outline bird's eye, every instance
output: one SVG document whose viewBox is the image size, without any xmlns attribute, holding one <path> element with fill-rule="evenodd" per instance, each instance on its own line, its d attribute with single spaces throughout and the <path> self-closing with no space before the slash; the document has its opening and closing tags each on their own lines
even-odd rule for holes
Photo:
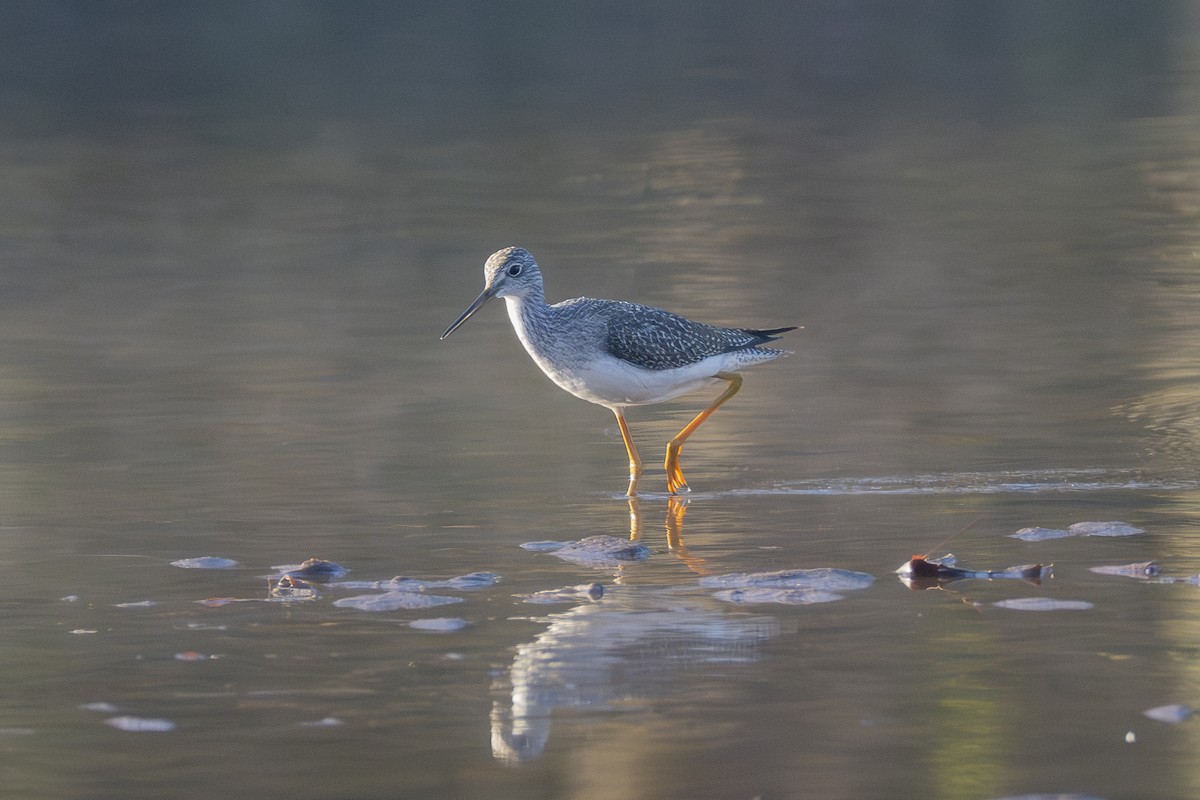
<svg viewBox="0 0 1200 800">
<path fill-rule="evenodd" d="M 522 269 L 521 265 L 514 263 L 509 266 L 507 270 L 507 274 L 512 277 L 516 277 L 521 273 Z"/>
</svg>

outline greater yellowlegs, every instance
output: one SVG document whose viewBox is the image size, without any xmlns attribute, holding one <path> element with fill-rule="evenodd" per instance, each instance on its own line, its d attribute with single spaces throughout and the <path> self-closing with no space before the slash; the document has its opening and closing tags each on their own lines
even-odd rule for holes
<svg viewBox="0 0 1200 800">
<path fill-rule="evenodd" d="M 508 247 L 491 255 L 484 264 L 485 285 L 481 294 L 441 336 L 445 339 L 493 297 L 504 297 L 513 329 L 533 360 L 554 383 L 575 396 L 610 409 L 616 417 L 629 458 L 630 472 L 629 496 L 634 496 L 643 467 L 625 419 L 625 407 L 659 403 L 709 385 L 716 378 L 729 383 L 724 392 L 675 436 L 667 446 L 665 464 L 670 494 L 690 491 L 678 462 L 683 443 L 715 410 L 735 395 L 742 385 L 739 369 L 787 355 L 789 351 L 760 347 L 795 327 L 768 329 L 719 328 L 690 320 L 664 310 L 622 301 L 578 298 L 551 305 L 546 304 L 542 276 L 532 255 L 521 247 Z"/>
</svg>

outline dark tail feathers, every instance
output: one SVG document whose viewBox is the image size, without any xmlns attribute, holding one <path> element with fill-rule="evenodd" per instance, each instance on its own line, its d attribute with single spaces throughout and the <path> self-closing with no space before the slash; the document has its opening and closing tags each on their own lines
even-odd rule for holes
<svg viewBox="0 0 1200 800">
<path fill-rule="evenodd" d="M 755 344 L 761 344 L 779 339 L 781 334 L 798 329 L 799 326 L 790 326 L 772 329 L 741 329 L 744 333 L 761 339 Z"/>
</svg>

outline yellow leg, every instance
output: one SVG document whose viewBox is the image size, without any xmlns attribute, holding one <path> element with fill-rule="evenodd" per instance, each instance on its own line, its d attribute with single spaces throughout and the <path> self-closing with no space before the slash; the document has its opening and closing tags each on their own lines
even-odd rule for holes
<svg viewBox="0 0 1200 800">
<path fill-rule="evenodd" d="M 665 465 L 668 481 L 668 488 L 671 494 L 676 494 L 690 491 L 679 465 L 679 459 L 681 448 L 686 440 L 713 412 L 736 394 L 741 387 L 743 380 L 741 376 L 735 373 L 719 372 L 715 377 L 728 381 L 730 385 L 712 405 L 700 413 L 671 440 L 667 447 Z"/>
<path fill-rule="evenodd" d="M 694 572 L 701 575 L 710 575 L 713 571 L 705 566 L 705 559 L 689 554 L 682 537 L 683 522 L 688 502 L 686 498 L 673 496 L 668 498 L 668 511 L 666 521 L 667 544 L 671 551 L 683 561 Z"/>
<path fill-rule="evenodd" d="M 642 473 L 642 462 L 636 448 L 623 414 L 618 409 L 613 409 L 619 426 L 629 459 L 630 473 L 630 480 L 626 495 L 632 497 L 636 496 L 638 483 Z"/>
<path fill-rule="evenodd" d="M 635 496 L 628 496 L 627 499 L 630 515 L 630 541 L 638 541 L 641 537 L 641 523 L 639 499 Z"/>
</svg>

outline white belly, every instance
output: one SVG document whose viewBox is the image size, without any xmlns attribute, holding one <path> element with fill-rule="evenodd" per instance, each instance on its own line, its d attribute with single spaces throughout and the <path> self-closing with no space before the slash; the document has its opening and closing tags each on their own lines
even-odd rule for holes
<svg viewBox="0 0 1200 800">
<path fill-rule="evenodd" d="M 689 366 L 665 370 L 651 370 L 636 366 L 613 357 L 603 357 L 571 369 L 562 370 L 545 363 L 535 355 L 534 359 L 542 369 L 558 386 L 580 398 L 612 409 L 630 406 L 659 403 L 706 387 L 724 367 L 728 359 L 724 356 L 715 356 Z"/>
</svg>

